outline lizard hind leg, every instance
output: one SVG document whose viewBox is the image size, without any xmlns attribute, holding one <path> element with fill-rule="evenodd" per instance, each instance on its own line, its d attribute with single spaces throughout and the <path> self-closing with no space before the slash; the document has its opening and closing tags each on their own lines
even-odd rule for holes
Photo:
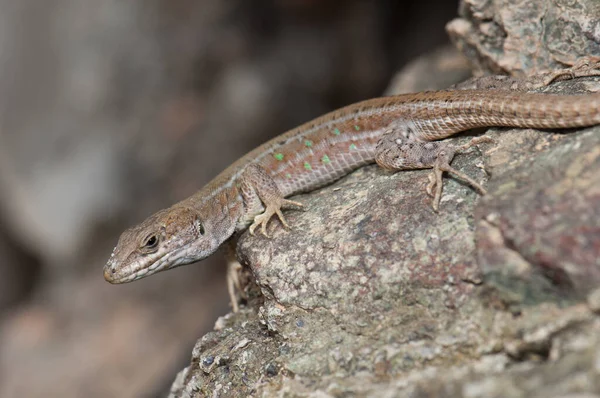
<svg viewBox="0 0 600 398">
<path fill-rule="evenodd" d="M 480 143 L 494 141 L 488 137 L 476 137 L 467 144 L 457 147 L 446 141 L 423 141 L 413 134 L 411 129 L 398 130 L 390 129 L 381 139 L 377 146 L 376 161 L 381 167 L 390 170 L 399 170 L 433 168 L 426 191 L 433 199 L 432 207 L 434 211 L 438 211 L 441 198 L 443 183 L 443 173 L 447 171 L 470 185 L 482 194 L 486 193 L 485 189 L 477 182 L 465 174 L 453 168 L 450 164 L 456 153 L 460 153 Z"/>
<path fill-rule="evenodd" d="M 443 150 L 439 152 L 433 167 L 433 171 L 429 176 L 429 183 L 427 186 L 426 191 L 433 199 L 432 208 L 437 212 L 439 208 L 439 204 L 441 199 L 442 187 L 443 182 L 442 181 L 443 172 L 447 172 L 457 177 L 470 185 L 482 195 L 487 193 L 485 189 L 478 183 L 467 175 L 459 171 L 451 166 L 450 163 L 454 155 L 468 150 L 472 147 L 482 143 L 492 143 L 495 141 L 490 137 L 483 136 L 473 138 L 469 143 L 455 148 L 450 152 Z"/>
</svg>

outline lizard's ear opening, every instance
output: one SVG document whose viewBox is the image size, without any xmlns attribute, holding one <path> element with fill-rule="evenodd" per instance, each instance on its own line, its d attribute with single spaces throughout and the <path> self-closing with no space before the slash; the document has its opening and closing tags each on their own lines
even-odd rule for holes
<svg viewBox="0 0 600 398">
<path fill-rule="evenodd" d="M 194 225 L 199 235 L 203 236 L 205 233 L 206 232 L 203 224 L 200 218 L 196 217 Z"/>
</svg>

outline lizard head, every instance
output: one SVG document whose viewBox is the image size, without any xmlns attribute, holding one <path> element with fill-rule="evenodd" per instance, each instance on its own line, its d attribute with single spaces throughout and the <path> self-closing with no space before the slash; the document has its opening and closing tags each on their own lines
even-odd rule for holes
<svg viewBox="0 0 600 398">
<path fill-rule="evenodd" d="M 216 242 L 209 231 L 209 226 L 204 224 L 198 212 L 186 207 L 174 207 L 157 212 L 142 223 L 123 232 L 110 258 L 104 268 L 104 276 L 107 281 L 114 284 L 130 282 L 158 272 L 204 259 L 215 251 L 221 242 Z"/>
</svg>

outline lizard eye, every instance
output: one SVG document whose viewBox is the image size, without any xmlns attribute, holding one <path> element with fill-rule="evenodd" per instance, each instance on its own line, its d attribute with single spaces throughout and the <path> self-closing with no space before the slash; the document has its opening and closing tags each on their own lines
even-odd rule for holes
<svg viewBox="0 0 600 398">
<path fill-rule="evenodd" d="M 158 237 L 157 239 L 156 235 L 151 235 L 145 240 L 144 247 L 145 248 L 151 249 L 157 246 L 158 242 Z"/>
</svg>

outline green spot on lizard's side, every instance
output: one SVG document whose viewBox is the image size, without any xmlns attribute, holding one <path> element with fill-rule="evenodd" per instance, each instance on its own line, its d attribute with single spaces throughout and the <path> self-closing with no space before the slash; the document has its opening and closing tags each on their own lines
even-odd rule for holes
<svg viewBox="0 0 600 398">
<path fill-rule="evenodd" d="M 304 164 L 304 168 L 307 170 L 312 170 L 312 167 L 310 163 L 309 162 L 305 162 Z"/>
<path fill-rule="evenodd" d="M 291 178 L 292 177 L 290 173 L 287 173 L 286 176 L 286 178 Z"/>
<path fill-rule="evenodd" d="M 305 143 L 304 141 L 305 146 L 310 148 L 311 146 L 312 148 L 313 142 L 309 140 L 305 140 Z"/>
<path fill-rule="evenodd" d="M 333 134 L 336 135 L 340 135 L 341 133 L 339 129 L 340 128 L 336 128 L 333 130 Z"/>
<path fill-rule="evenodd" d="M 331 161 L 329 157 L 327 156 L 329 155 L 324 155 L 321 160 L 325 164 L 329 164 Z"/>
<path fill-rule="evenodd" d="M 361 130 L 360 129 L 360 127 L 358 125 L 354 125 L 354 129 L 357 131 Z"/>
<path fill-rule="evenodd" d="M 349 147 L 350 150 L 356 150 L 357 148 L 358 147 L 354 144 L 351 144 Z"/>
<path fill-rule="evenodd" d="M 285 158 L 284 157 L 283 153 L 277 153 L 273 156 L 279 161 L 281 161 Z"/>
</svg>

